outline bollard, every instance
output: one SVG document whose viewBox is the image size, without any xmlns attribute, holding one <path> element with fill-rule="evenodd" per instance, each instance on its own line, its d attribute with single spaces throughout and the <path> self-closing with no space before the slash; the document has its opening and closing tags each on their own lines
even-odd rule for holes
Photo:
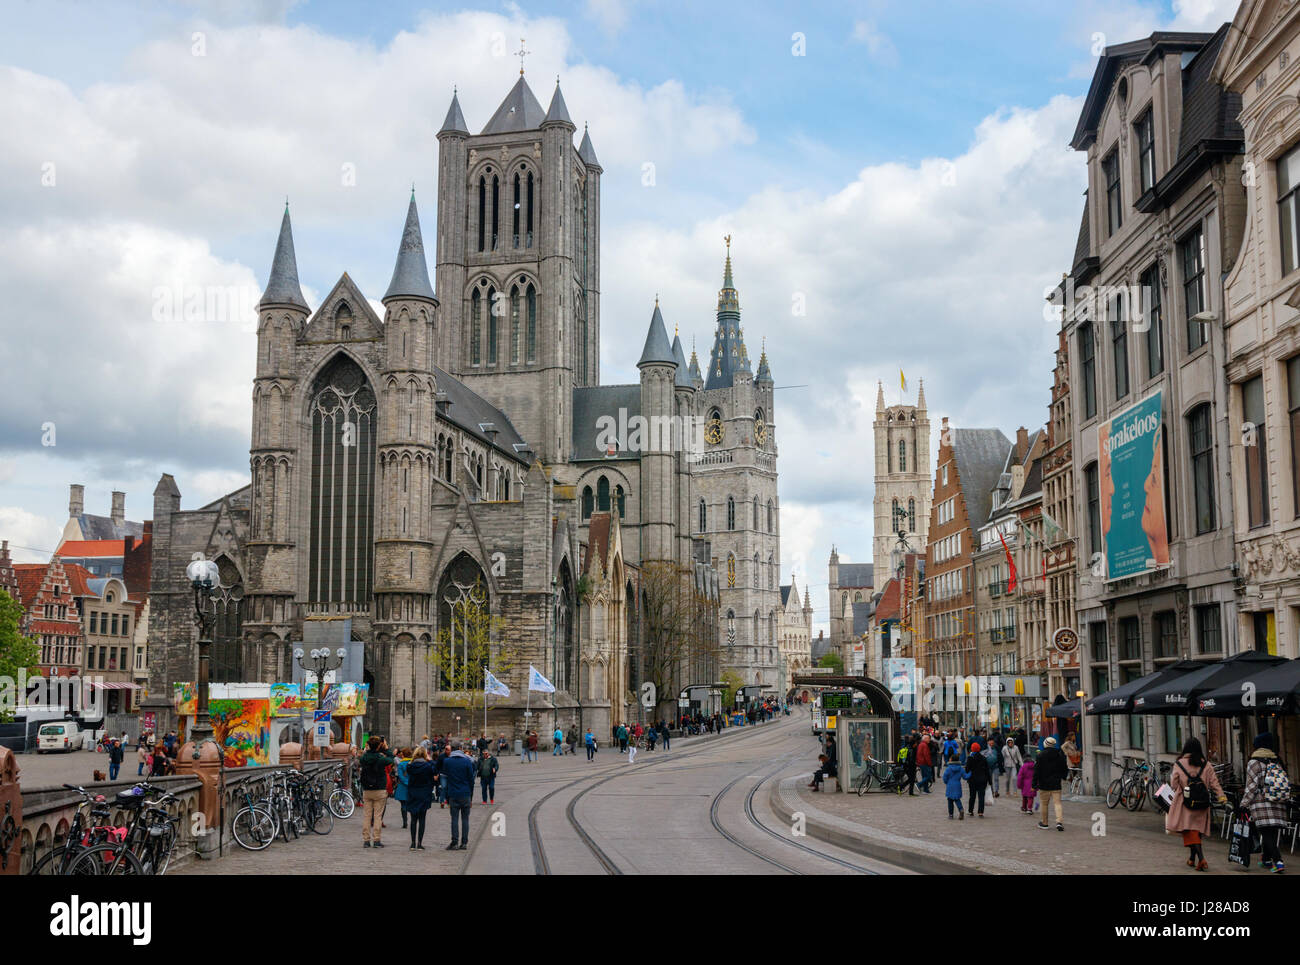
<svg viewBox="0 0 1300 965">
<path fill-rule="evenodd" d="M 221 754 L 215 742 L 206 742 L 202 745 L 198 761 L 194 759 L 194 743 L 187 741 L 178 753 L 176 763 L 176 774 L 191 774 L 200 781 L 199 808 L 203 813 L 207 828 L 216 830 L 220 823 L 220 790 Z M 216 847 L 214 838 L 213 848 Z"/>
<path fill-rule="evenodd" d="M 0 747 L 0 875 L 20 875 L 21 869 L 22 798 L 18 778 L 19 770 L 15 755 L 8 748 Z"/>
</svg>

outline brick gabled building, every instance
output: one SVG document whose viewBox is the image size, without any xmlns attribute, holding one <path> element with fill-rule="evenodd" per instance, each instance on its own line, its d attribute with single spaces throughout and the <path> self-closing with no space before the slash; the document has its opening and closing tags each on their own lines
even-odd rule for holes
<svg viewBox="0 0 1300 965">
<path fill-rule="evenodd" d="M 25 611 L 19 631 L 25 636 L 34 638 L 40 647 L 40 670 L 44 676 L 78 676 L 84 656 L 84 639 L 77 599 L 78 590 L 85 592 L 85 571 L 79 566 L 65 566 L 56 555 L 46 564 L 18 564 L 13 567 L 18 589 L 19 600 Z"/>
</svg>

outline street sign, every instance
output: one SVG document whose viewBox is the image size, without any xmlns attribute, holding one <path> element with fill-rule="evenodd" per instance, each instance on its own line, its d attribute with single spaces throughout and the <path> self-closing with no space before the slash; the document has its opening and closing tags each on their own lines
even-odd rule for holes
<svg viewBox="0 0 1300 965">
<path fill-rule="evenodd" d="M 328 747 L 331 743 L 331 730 L 329 722 L 319 721 L 314 724 L 313 737 L 313 746 L 318 747 Z"/>
<path fill-rule="evenodd" d="M 330 711 L 315 710 L 314 713 L 314 722 L 319 724 L 323 722 L 327 724 L 331 722 L 332 716 Z"/>
</svg>

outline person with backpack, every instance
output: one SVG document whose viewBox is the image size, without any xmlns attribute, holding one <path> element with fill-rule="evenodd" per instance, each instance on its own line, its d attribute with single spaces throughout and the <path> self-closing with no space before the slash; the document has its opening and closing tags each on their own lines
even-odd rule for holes
<svg viewBox="0 0 1300 965">
<path fill-rule="evenodd" d="M 1171 772 L 1169 784 L 1173 791 L 1173 799 L 1165 819 L 1166 832 L 1181 832 L 1183 845 L 1189 849 L 1187 865 L 1201 871 L 1209 870 L 1202 846 L 1202 837 L 1210 833 L 1212 801 L 1224 802 L 1226 798 L 1213 768 L 1208 764 L 1200 741 L 1190 737 L 1185 743 Z"/>
<path fill-rule="evenodd" d="M 898 761 L 903 764 L 905 782 L 903 786 L 907 788 L 908 796 L 915 796 L 917 765 L 916 751 L 914 739 L 910 735 L 900 750 Z M 904 787 L 899 787 L 900 795 Z"/>
<path fill-rule="evenodd" d="M 372 735 L 367 744 L 367 750 L 360 758 L 360 781 L 363 792 L 363 822 L 362 826 L 363 848 L 382 848 L 382 817 L 388 795 L 387 786 L 388 768 L 396 763 L 395 758 L 382 750 L 382 739 Z"/>
<path fill-rule="evenodd" d="M 1047 821 L 1049 804 L 1054 806 L 1057 830 L 1063 833 L 1062 800 L 1061 782 L 1068 776 L 1068 764 L 1064 755 L 1059 748 L 1055 737 L 1050 736 L 1044 739 L 1042 747 L 1036 758 L 1032 787 L 1041 794 L 1041 819 L 1036 826 L 1041 830 L 1049 830 Z"/>
<path fill-rule="evenodd" d="M 477 763 L 479 781 L 481 789 L 483 803 L 494 804 L 495 778 L 499 769 L 498 759 L 492 755 L 489 748 L 483 748 L 480 753 L 480 757 Z"/>
<path fill-rule="evenodd" d="M 1246 768 L 1246 784 L 1240 804 L 1241 808 L 1248 812 L 1254 828 L 1259 831 L 1262 844 L 1261 867 L 1281 874 L 1285 869 L 1279 846 L 1280 835 L 1287 822 L 1287 804 L 1291 794 L 1291 785 L 1284 765 L 1274 750 L 1274 736 L 1268 732 L 1261 732 L 1253 741 L 1254 748 Z"/>
<path fill-rule="evenodd" d="M 552 756 L 562 756 L 563 752 L 564 738 L 564 733 L 558 722 L 552 734 L 553 744 L 553 749 Z"/>
<path fill-rule="evenodd" d="M 620 723 L 615 727 L 615 736 L 620 748 L 620 753 L 626 753 L 628 748 L 629 732 L 624 724 Z"/>
<path fill-rule="evenodd" d="M 991 742 L 980 752 L 987 762 L 989 773 L 989 782 L 994 798 L 999 797 L 999 775 L 1000 755 L 995 744 Z M 991 741 L 997 739 L 991 737 Z"/>
<path fill-rule="evenodd" d="M 592 761 L 596 752 L 596 744 L 593 732 L 589 726 L 584 734 L 584 743 L 587 755 L 587 761 Z"/>
<path fill-rule="evenodd" d="M 399 802 L 403 829 L 408 828 L 408 808 L 407 804 L 409 788 L 408 781 L 408 767 L 412 759 L 412 751 L 407 748 L 398 749 L 397 762 L 394 769 L 396 780 L 396 786 L 392 796 Z M 430 765 L 430 789 L 432 792 L 432 765 Z M 416 749 L 423 750 L 423 745 L 418 745 Z M 427 760 L 427 750 L 424 755 Z"/>
</svg>

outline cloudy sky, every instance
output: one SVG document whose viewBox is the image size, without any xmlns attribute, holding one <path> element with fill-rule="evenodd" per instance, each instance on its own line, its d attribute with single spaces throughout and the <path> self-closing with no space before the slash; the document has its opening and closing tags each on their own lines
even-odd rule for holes
<svg viewBox="0 0 1300 965">
<path fill-rule="evenodd" d="M 20 560 L 48 559 L 67 514 L 68 483 L 85 483 L 87 511 L 108 514 L 110 490 L 125 490 L 129 518 L 148 518 L 159 473 L 172 472 L 190 508 L 246 481 L 256 300 L 266 276 L 285 197 L 290 198 L 302 284 L 313 308 L 345 270 L 376 301 L 389 277 L 412 182 L 432 251 L 437 132 L 455 84 L 470 128 L 478 131 L 517 78 L 519 38 L 526 37 L 528 81 L 545 106 L 558 74 L 573 120 L 588 124 L 603 173 L 603 382 L 631 382 L 656 292 L 668 322 L 706 354 L 728 232 L 751 357 L 764 337 L 778 387 L 784 580 L 811 584 L 818 625 L 826 619 L 826 559 L 833 541 L 846 561 L 871 560 L 871 428 L 877 379 L 897 401 L 900 366 L 912 387 L 923 378 L 934 429 L 945 414 L 958 426 L 1039 427 L 1046 419 L 1055 332 L 1042 318 L 1043 291 L 1069 266 L 1086 184 L 1082 157 L 1067 148 L 1099 45 L 1137 39 L 1156 29 L 1214 30 L 1234 13 L 1236 0 L 1090 0 L 1080 3 L 861 0 L 820 5 L 589 0 L 574 3 L 372 4 L 246 0 L 7 3 L 0 47 L 0 277 L 6 404 L 0 408 L 0 530 Z M 230 292 L 229 304 L 184 310 L 193 290 Z"/>
</svg>

